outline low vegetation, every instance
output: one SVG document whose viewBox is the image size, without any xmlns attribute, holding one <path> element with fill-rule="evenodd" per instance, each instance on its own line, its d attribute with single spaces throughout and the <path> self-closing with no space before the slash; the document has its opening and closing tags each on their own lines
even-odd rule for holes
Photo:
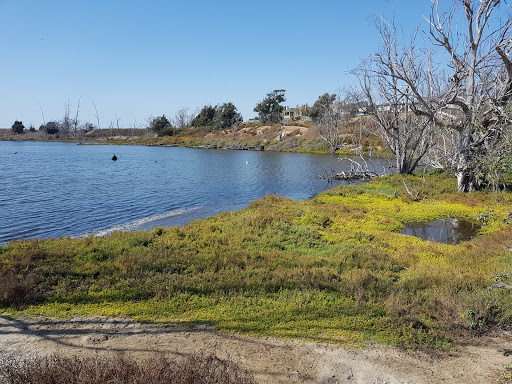
<svg viewBox="0 0 512 384">
<path fill-rule="evenodd" d="M 2 383 L 11 384 L 45 384 L 56 383 L 79 384 L 152 384 L 156 383 L 183 384 L 193 383 L 198 384 L 251 384 L 256 383 L 250 374 L 242 370 L 233 363 L 221 360 L 213 356 L 192 356 L 179 362 L 165 358 L 137 361 L 125 358 L 107 358 L 103 357 L 77 358 L 52 356 L 48 357 L 37 357 L 29 360 L 21 361 L 13 359 L 0 361 L 0 378 Z"/>
<path fill-rule="evenodd" d="M 258 149 L 273 151 L 282 151 L 326 153 L 332 152 L 331 148 L 328 143 L 319 136 L 319 127 L 309 120 L 284 122 L 282 139 L 279 140 L 281 126 L 277 124 L 247 123 L 240 124 L 235 131 L 231 128 L 212 131 L 210 127 L 200 127 L 183 130 L 179 135 L 147 139 L 144 141 L 157 145 L 176 145 L 180 146 L 227 149 L 239 149 L 243 148 Z M 350 120 L 340 128 L 340 139 L 337 153 L 352 155 L 362 152 L 388 156 L 390 152 L 385 148 L 381 139 L 370 133 L 366 127 L 367 119 L 363 117 L 357 117 Z"/>
<path fill-rule="evenodd" d="M 255 201 L 242 211 L 228 212 L 191 223 L 184 227 L 158 228 L 145 232 L 116 233 L 108 237 L 67 238 L 12 242 L 0 250 L 0 310 L 16 315 L 23 313 L 53 317 L 129 315 L 137 320 L 189 325 L 207 324 L 223 331 L 328 342 L 359 344 L 374 342 L 406 347 L 448 348 L 456 336 L 474 334 L 512 325 L 512 299 L 510 290 L 489 288 L 496 283 L 512 284 L 512 196 L 508 192 L 459 194 L 455 180 L 444 175 L 420 177 L 392 175 L 360 186 L 339 186 L 307 201 L 299 202 L 273 195 Z M 482 225 L 481 235 L 468 242 L 452 245 L 425 241 L 398 233 L 408 221 L 431 221 L 448 216 L 480 221 Z"/>
</svg>

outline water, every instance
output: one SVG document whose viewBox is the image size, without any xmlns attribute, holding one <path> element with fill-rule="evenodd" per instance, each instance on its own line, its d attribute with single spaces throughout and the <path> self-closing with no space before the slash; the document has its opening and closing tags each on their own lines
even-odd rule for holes
<svg viewBox="0 0 512 384">
<path fill-rule="evenodd" d="M 449 244 L 457 244 L 461 242 L 470 240 L 477 235 L 481 228 L 481 225 L 467 220 L 452 218 L 447 219 L 442 219 L 429 223 L 407 223 L 405 229 L 400 232 L 404 234 L 418 237 L 424 240 L 444 243 Z"/>
<path fill-rule="evenodd" d="M 336 157 L 325 155 L 240 151 L 206 150 L 182 148 L 131 146 L 81 145 L 71 143 L 21 142 L 0 142 L 0 244 L 5 245 L 10 239 L 69 236 L 81 236 L 92 233 L 105 235 L 117 230 L 145 230 L 160 226 L 184 225 L 191 220 L 201 218 L 223 211 L 240 209 L 269 192 L 299 200 L 310 198 L 334 185 L 315 177 L 333 169 L 339 172 L 345 168 Z M 378 171 L 382 171 L 384 164 L 373 162 Z M 110 160 L 115 152 L 118 161 Z"/>
</svg>

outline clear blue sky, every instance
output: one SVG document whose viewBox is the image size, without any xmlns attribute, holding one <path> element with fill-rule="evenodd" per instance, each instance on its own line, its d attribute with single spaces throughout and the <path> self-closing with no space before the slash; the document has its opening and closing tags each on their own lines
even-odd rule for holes
<svg viewBox="0 0 512 384">
<path fill-rule="evenodd" d="M 286 89 L 287 105 L 313 104 L 320 94 L 337 90 L 351 81 L 347 72 L 378 47 L 380 43 L 371 18 L 379 13 L 389 18 L 394 12 L 398 23 L 411 31 L 418 24 L 426 26 L 422 16 L 430 12 L 430 0 L 319 0 L 315 1 L 267 0 L 252 1 L 236 0 L 138 0 L 115 1 L 111 0 L 0 0 L 0 127 L 9 128 L 15 120 L 22 120 L 27 128 L 32 123 L 37 129 L 42 122 L 40 104 L 47 122 L 63 118 L 65 104 L 68 100 L 73 111 L 81 98 L 80 120 L 96 123 L 92 101 L 96 104 L 102 128 L 106 128 L 117 114 L 121 126 L 131 126 L 135 119 L 142 127 L 148 117 L 165 114 L 171 118 L 179 107 L 189 107 L 191 112 L 205 105 L 233 102 L 246 120 L 255 115 L 252 108 L 273 89 Z"/>
</svg>

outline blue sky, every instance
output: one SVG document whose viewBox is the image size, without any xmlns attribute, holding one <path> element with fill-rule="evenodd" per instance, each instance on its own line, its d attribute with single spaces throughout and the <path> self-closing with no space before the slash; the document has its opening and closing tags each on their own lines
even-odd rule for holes
<svg viewBox="0 0 512 384">
<path fill-rule="evenodd" d="M 407 31 L 426 24 L 422 17 L 430 11 L 430 0 L 318 0 L 314 2 L 298 0 L 219 1 L 127 0 L 123 1 L 93 0 L 0 0 L 0 90 L 0 127 L 9 128 L 15 120 L 22 120 L 27 128 L 32 123 L 37 129 L 42 122 L 41 107 L 46 121 L 62 119 L 67 100 L 74 111 L 80 98 L 80 120 L 96 123 L 92 101 L 96 104 L 102 129 L 118 118 L 121 126 L 145 125 L 148 117 L 165 114 L 171 118 L 179 107 L 188 107 L 191 113 L 205 105 L 233 102 L 246 120 L 255 115 L 252 108 L 273 89 L 286 89 L 287 105 L 313 104 L 320 94 L 337 90 L 351 82 L 347 72 L 378 47 L 380 42 L 371 18 L 381 13 L 388 18 L 394 13 L 397 20 Z"/>
</svg>

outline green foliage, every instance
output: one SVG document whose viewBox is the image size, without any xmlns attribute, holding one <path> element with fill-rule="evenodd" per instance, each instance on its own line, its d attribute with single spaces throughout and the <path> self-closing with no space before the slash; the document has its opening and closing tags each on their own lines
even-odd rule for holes
<svg viewBox="0 0 512 384">
<path fill-rule="evenodd" d="M 216 107 L 215 126 L 216 128 L 221 129 L 230 127 L 234 125 L 242 123 L 243 121 L 242 115 L 238 112 L 236 108 L 233 104 L 229 102 Z"/>
<path fill-rule="evenodd" d="M 162 115 L 162 116 L 154 118 L 150 123 L 150 129 L 155 132 L 159 134 L 166 129 L 172 128 L 172 125 L 165 115 Z"/>
<path fill-rule="evenodd" d="M 275 90 L 267 94 L 265 99 L 258 103 L 254 109 L 254 111 L 258 113 L 259 120 L 264 123 L 279 123 L 282 119 L 282 115 L 285 108 L 280 104 L 286 100 L 285 95 L 285 90 L 279 89 L 281 90 Z"/>
<path fill-rule="evenodd" d="M 13 133 L 18 134 L 23 134 L 24 128 L 25 128 L 22 122 L 20 121 L 15 121 L 11 128 L 12 128 Z"/>
<path fill-rule="evenodd" d="M 336 95 L 334 94 L 324 93 L 326 94 L 321 95 L 315 103 L 311 109 L 310 116 L 314 122 L 319 122 L 326 110 L 331 107 L 333 103 L 336 99 Z"/>
<path fill-rule="evenodd" d="M 216 113 L 216 107 L 212 107 L 211 105 L 208 105 L 203 107 L 197 116 L 192 120 L 191 125 L 194 127 L 213 126 L 214 124 L 215 117 Z"/>
<path fill-rule="evenodd" d="M 497 216 L 495 214 L 493 209 L 486 209 L 485 211 L 480 213 L 476 216 L 475 215 L 475 220 L 481 223 L 485 226 L 489 224 L 491 221 L 495 221 L 497 220 Z M 504 222 L 508 224 L 509 223 L 510 213 L 509 214 L 509 215 L 504 218 L 503 219 Z"/>
<path fill-rule="evenodd" d="M 60 130 L 59 124 L 57 122 L 51 121 L 43 125 L 41 125 L 39 129 L 44 131 L 48 134 L 50 135 L 57 134 Z"/>
<path fill-rule="evenodd" d="M 160 137 L 169 136 L 173 136 L 177 135 L 182 131 L 169 126 L 164 128 L 158 132 L 158 136 Z"/>
<path fill-rule="evenodd" d="M 403 180 L 394 176 L 380 178 L 364 185 L 336 187 L 312 200 L 299 202 L 269 194 L 240 211 L 224 213 L 191 223 L 185 227 L 159 228 L 145 232 L 115 233 L 105 238 L 21 240 L 0 248 L 0 310 L 23 310 L 28 314 L 58 317 L 97 315 L 113 316 L 128 315 L 137 320 L 173 323 L 204 323 L 221 330 L 260 335 L 300 338 L 325 342 L 354 343 L 376 342 L 411 347 L 426 345 L 436 348 L 449 347 L 452 332 L 482 333 L 493 327 L 512 325 L 512 302 L 508 291 L 486 289 L 497 281 L 511 284 L 510 245 L 512 241 L 512 227 L 504 222 L 512 210 L 512 198 L 507 194 L 486 193 L 456 194 L 456 182 L 442 175 L 424 178 L 406 177 L 408 188 L 422 188 L 423 199 L 416 201 L 402 197 Z M 398 233 L 405 222 L 435 220 L 444 216 L 474 217 L 491 208 L 496 219 L 489 222 L 481 236 L 457 245 L 436 244 Z"/>
<path fill-rule="evenodd" d="M 507 364 L 500 373 L 500 376 L 497 380 L 496 378 L 496 382 L 503 383 L 508 383 L 512 382 L 512 364 Z"/>
<path fill-rule="evenodd" d="M 243 122 L 243 118 L 234 105 L 230 102 L 213 107 L 210 105 L 204 106 L 197 116 L 193 119 L 191 123 L 193 127 L 204 127 L 208 126 L 217 129 L 224 129 Z"/>
<path fill-rule="evenodd" d="M 83 124 L 83 129 L 85 132 L 89 132 L 95 129 L 95 127 L 92 123 L 88 122 L 87 122 Z"/>
</svg>

